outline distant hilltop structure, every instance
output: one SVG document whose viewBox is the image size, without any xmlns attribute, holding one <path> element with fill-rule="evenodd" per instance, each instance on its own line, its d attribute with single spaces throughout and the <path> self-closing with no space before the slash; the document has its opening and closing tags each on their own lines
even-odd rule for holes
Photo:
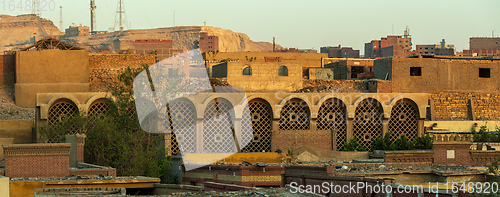
<svg viewBox="0 0 500 197">
<path fill-rule="evenodd" d="M 67 37 L 81 36 L 85 36 L 90 35 L 90 28 L 81 24 L 79 25 L 81 26 L 73 25 L 69 26 L 66 30 L 65 28 L 65 32 L 64 36 Z"/>
</svg>

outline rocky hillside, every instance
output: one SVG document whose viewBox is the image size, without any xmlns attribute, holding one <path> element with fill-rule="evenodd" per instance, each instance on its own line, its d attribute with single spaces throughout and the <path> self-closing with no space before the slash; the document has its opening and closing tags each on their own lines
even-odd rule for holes
<svg viewBox="0 0 500 197">
<path fill-rule="evenodd" d="M 15 49 L 17 47 L 21 48 L 26 45 L 31 44 L 30 41 L 35 32 L 38 36 L 58 36 L 62 34 L 52 21 L 40 18 L 34 15 L 24 15 L 14 16 L 4 15 L 0 15 L 0 52 L 3 52 L 5 50 Z"/>
<path fill-rule="evenodd" d="M 103 50 L 115 50 L 133 48 L 133 41 L 140 39 L 168 39 L 173 40 L 173 47 L 184 51 L 193 49 L 195 42 L 199 40 L 200 32 L 205 32 L 219 37 L 220 52 L 237 52 L 250 51 L 255 52 L 272 51 L 272 43 L 266 42 L 253 42 L 246 34 L 234 32 L 230 30 L 215 27 L 205 26 L 179 26 L 173 27 L 152 29 L 130 30 L 119 32 L 110 32 L 97 35 L 72 37 L 68 38 L 60 37 L 60 39 L 70 43 L 87 49 L 94 53 Z M 35 32 L 39 36 L 50 36 L 58 38 L 64 34 L 54 25 L 52 21 L 38 17 L 34 15 L 22 15 L 16 16 L 0 15 L 0 46 L 0 51 L 16 49 L 22 48 L 31 44 L 30 40 Z M 278 45 L 279 50 L 282 47 Z"/>
<path fill-rule="evenodd" d="M 224 52 L 232 52 L 253 51 L 257 52 L 264 51 L 272 51 L 272 43 L 264 42 L 253 42 L 246 34 L 233 32 L 233 31 L 220 28 L 205 26 L 179 26 L 175 27 L 138 30 L 129 30 L 121 32 L 113 32 L 97 35 L 66 38 L 64 40 L 88 49 L 93 52 L 96 52 L 102 50 L 116 50 L 120 49 L 125 50 L 133 47 L 133 41 L 140 39 L 164 39 L 173 40 L 173 46 L 175 49 L 184 50 L 184 51 L 193 49 L 195 41 L 198 41 L 200 36 L 200 32 L 207 32 L 212 35 L 215 35 L 219 37 L 219 43 L 220 47 L 219 51 Z"/>
</svg>

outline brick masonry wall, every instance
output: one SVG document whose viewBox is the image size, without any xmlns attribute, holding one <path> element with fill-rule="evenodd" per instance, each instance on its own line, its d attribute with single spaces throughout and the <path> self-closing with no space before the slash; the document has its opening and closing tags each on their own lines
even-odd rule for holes
<svg viewBox="0 0 500 197">
<path fill-rule="evenodd" d="M 90 69 L 90 90 L 93 92 L 106 92 L 110 90 L 109 86 L 115 83 L 119 83 L 118 76 L 120 75 L 128 69 L 126 68 L 93 68 L 95 69 Z M 139 71 L 142 69 L 140 68 L 132 68 L 133 72 Z"/>
<path fill-rule="evenodd" d="M 470 148 L 469 150 L 470 144 L 435 144 L 433 145 L 434 153 L 434 163 L 436 164 L 453 165 L 472 165 L 471 161 Z M 449 150 L 454 150 L 455 153 L 454 158 L 447 158 L 447 151 Z"/>
<path fill-rule="evenodd" d="M 434 106 L 433 112 L 434 114 L 435 120 L 470 120 L 469 110 L 473 109 L 476 120 L 500 120 L 500 93 L 483 93 L 461 92 L 440 92 L 438 93 L 433 93 L 429 94 L 429 98 L 431 99 Z M 468 104 L 469 100 L 472 100 L 472 109 Z"/>
<path fill-rule="evenodd" d="M 40 177 L 64 177 L 69 175 L 69 156 L 35 156 L 13 157 L 7 157 L 5 160 L 5 176 L 12 178 Z"/>
<path fill-rule="evenodd" d="M 110 169 L 70 169 L 69 172 L 70 175 L 84 176 L 91 177 L 95 176 L 99 176 L 99 174 L 106 176 L 111 176 L 116 177 L 116 169 L 112 168 L 108 168 Z"/>
<path fill-rule="evenodd" d="M 390 152 L 385 152 L 385 162 L 390 163 L 394 162 L 397 163 L 403 163 L 424 162 L 431 162 L 432 164 L 434 155 L 433 151 L 424 151 L 426 152 L 420 151 L 406 151 L 402 152 L 398 151 L 396 152 L 388 151 Z"/>
<path fill-rule="evenodd" d="M 477 165 L 491 165 L 491 163 L 495 161 L 499 158 L 500 158 L 500 152 L 494 151 L 471 151 L 471 163 Z"/>
<path fill-rule="evenodd" d="M 151 65 L 156 63 L 156 55 L 150 54 L 123 54 L 103 55 L 99 55 L 93 54 L 89 56 L 89 69 L 98 68 L 118 68 L 137 67 L 141 67 L 142 64 L 146 64 Z"/>
<path fill-rule="evenodd" d="M 117 77 L 125 71 L 129 66 L 135 71 L 140 70 L 142 64 L 152 65 L 156 63 L 156 56 L 149 54 L 128 54 L 126 55 L 89 55 L 89 69 L 90 89 L 94 92 L 98 92 L 109 91 L 109 85 L 113 84 L 114 82 L 118 82 Z"/>
<path fill-rule="evenodd" d="M 273 150 L 280 149 L 284 152 L 292 148 L 292 144 L 295 142 L 296 143 L 294 147 L 295 149 L 305 145 L 311 149 L 320 150 L 332 150 L 333 144 L 333 138 L 331 130 L 279 130 L 272 132 L 272 144 Z"/>
</svg>

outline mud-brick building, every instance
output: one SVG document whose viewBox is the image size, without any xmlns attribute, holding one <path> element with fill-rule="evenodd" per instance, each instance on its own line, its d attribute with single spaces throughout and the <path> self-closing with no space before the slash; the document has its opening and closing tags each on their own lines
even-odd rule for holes
<svg viewBox="0 0 500 197">
<path fill-rule="evenodd" d="M 284 63 L 276 62 L 227 62 L 212 67 L 213 77 L 216 78 L 227 78 L 228 83 L 234 86 L 239 87 L 246 91 L 261 91 L 265 90 L 270 91 L 282 90 L 287 91 L 291 91 L 301 89 L 303 85 L 302 78 L 302 67 L 301 63 L 296 63 L 288 62 Z"/>
<path fill-rule="evenodd" d="M 374 77 L 377 79 L 388 80 L 392 81 L 392 92 L 417 93 L 429 93 L 446 91 L 485 92 L 496 92 L 500 91 L 500 78 L 496 77 L 500 75 L 500 59 L 488 58 L 465 58 L 424 56 L 414 56 L 417 58 L 400 58 L 396 57 L 378 60 L 374 61 Z"/>
<path fill-rule="evenodd" d="M 35 107 L 35 98 L 37 93 L 60 92 L 87 92 L 90 90 L 89 81 L 89 54 L 87 50 L 65 43 L 55 39 L 46 39 L 36 44 L 16 52 L 15 59 L 15 104 L 22 107 Z"/>
</svg>

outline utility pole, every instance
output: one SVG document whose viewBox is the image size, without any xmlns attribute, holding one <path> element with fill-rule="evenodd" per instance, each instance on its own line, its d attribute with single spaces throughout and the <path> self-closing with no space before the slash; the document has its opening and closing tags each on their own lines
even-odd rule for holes
<svg viewBox="0 0 500 197">
<path fill-rule="evenodd" d="M 119 0 L 118 3 L 117 10 L 115 18 L 115 28 L 114 26 L 115 30 L 117 25 L 118 25 L 120 29 L 120 31 L 123 31 L 124 29 L 124 25 L 128 25 L 125 13 L 125 7 L 123 1 L 124 0 Z"/>
<path fill-rule="evenodd" d="M 60 25 L 59 23 L 60 27 L 60 29 L 63 33 L 64 30 L 63 21 L 63 15 L 62 8 L 64 7 L 60 6 Z"/>
<path fill-rule="evenodd" d="M 96 17 L 95 12 L 96 8 L 95 4 L 95 0 L 90 0 L 90 13 L 91 19 L 90 23 L 91 21 L 90 33 L 93 34 L 96 30 Z"/>
<path fill-rule="evenodd" d="M 33 0 L 32 5 L 33 6 L 32 10 L 32 14 L 37 15 L 35 16 L 41 17 L 41 10 L 40 5 L 41 7 L 40 2 L 40 0 Z"/>
<path fill-rule="evenodd" d="M 276 47 L 275 42 L 275 37 L 273 37 L 273 52 L 276 52 L 276 48 L 275 45 Z"/>
</svg>

